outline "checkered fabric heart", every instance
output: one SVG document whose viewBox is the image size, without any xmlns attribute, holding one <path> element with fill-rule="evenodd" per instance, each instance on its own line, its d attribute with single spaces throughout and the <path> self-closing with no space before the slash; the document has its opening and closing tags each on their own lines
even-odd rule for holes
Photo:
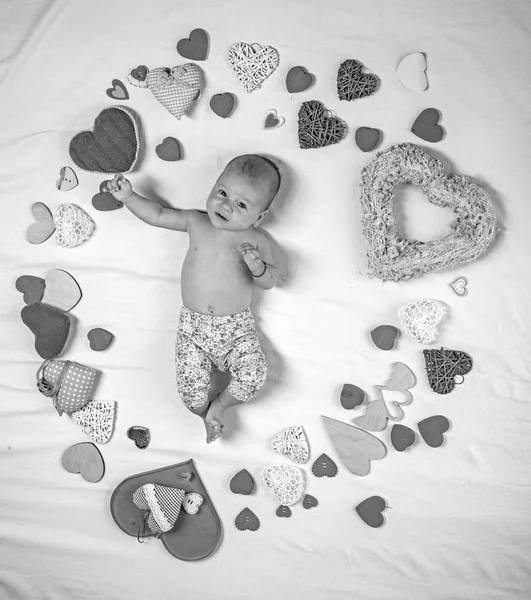
<svg viewBox="0 0 531 600">
<path fill-rule="evenodd" d="M 258 44 L 250 44 L 239 42 L 230 47 L 228 56 L 228 60 L 233 70 L 241 82 L 248 93 L 260 87 L 262 83 L 268 76 L 272 74 L 279 64 L 279 56 L 277 50 L 270 46 L 266 46 L 262 47 Z"/>
<path fill-rule="evenodd" d="M 170 531 L 174 526 L 180 512 L 185 493 L 183 490 L 150 483 L 142 486 L 135 491 L 133 495 L 133 503 L 140 509 L 149 511 L 147 515 L 147 524 L 153 533 L 158 534 Z"/>
</svg>

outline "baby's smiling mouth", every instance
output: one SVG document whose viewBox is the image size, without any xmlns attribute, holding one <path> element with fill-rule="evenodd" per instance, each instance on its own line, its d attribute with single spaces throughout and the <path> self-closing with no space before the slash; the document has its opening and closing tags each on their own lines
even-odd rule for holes
<svg viewBox="0 0 531 600">
<path fill-rule="evenodd" d="M 215 214 L 221 218 L 222 219 L 226 221 L 228 220 L 224 217 L 224 216 L 217 212 Z"/>
</svg>

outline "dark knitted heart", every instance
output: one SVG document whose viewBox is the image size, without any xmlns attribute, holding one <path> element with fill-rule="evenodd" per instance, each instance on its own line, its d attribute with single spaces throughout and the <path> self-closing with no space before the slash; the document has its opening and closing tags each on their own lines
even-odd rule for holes
<svg viewBox="0 0 531 600">
<path fill-rule="evenodd" d="M 418 428 L 420 433 L 426 444 L 433 448 L 439 448 L 444 442 L 444 433 L 450 428 L 450 423 L 448 419 L 441 415 L 434 415 L 436 416 L 429 417 L 418 423 Z"/>
<path fill-rule="evenodd" d="M 103 110 L 95 120 L 93 131 L 83 131 L 79 133 L 71 140 L 69 150 L 72 160 L 81 168 L 90 171 L 109 173 L 124 173 L 131 170 L 136 161 L 139 149 L 137 128 L 131 112 L 121 107 L 112 107 Z"/>
<path fill-rule="evenodd" d="M 457 382 L 455 378 L 467 374 L 472 368 L 473 362 L 471 357 L 466 353 L 461 351 L 457 351 L 441 348 L 440 350 L 432 349 L 423 351 L 428 379 L 430 386 L 434 392 L 441 394 L 446 394 L 452 391 L 457 383 L 462 383 L 462 381 Z"/>
<path fill-rule="evenodd" d="M 254 531 L 258 530 L 260 526 L 260 522 L 258 518 L 250 509 L 246 507 L 239 513 L 235 520 L 235 526 L 241 531 L 247 530 Z"/>
<path fill-rule="evenodd" d="M 123 203 L 115 198 L 110 192 L 106 191 L 109 180 L 105 180 L 100 183 L 99 189 L 99 193 L 93 196 L 92 203 L 95 209 L 101 211 L 111 211 L 116 210 L 123 207 Z"/>
<path fill-rule="evenodd" d="M 288 505 L 286 506 L 282 505 L 277 508 L 276 513 L 277 516 L 282 518 L 289 518 L 292 516 L 292 512 Z"/>
<path fill-rule="evenodd" d="M 17 279 L 15 285 L 16 289 L 23 294 L 24 303 L 28 305 L 36 302 L 40 302 L 44 294 L 45 280 L 41 278 L 33 276 L 24 275 Z"/>
<path fill-rule="evenodd" d="M 333 477 L 337 474 L 338 470 L 336 463 L 327 455 L 323 453 L 317 458 L 312 467 L 313 474 L 317 477 L 321 477 L 325 476 L 329 477 Z"/>
<path fill-rule="evenodd" d="M 35 348 L 38 354 L 44 359 L 51 359 L 57 357 L 62 351 L 67 341 L 70 329 L 70 317 L 66 312 L 54 306 L 39 302 L 36 302 L 23 308 L 21 312 L 21 316 L 24 323 L 35 334 Z"/>
<path fill-rule="evenodd" d="M 371 527 L 376 528 L 380 527 L 385 522 L 382 513 L 387 507 L 386 501 L 381 496 L 372 496 L 358 504 L 355 508 L 356 511 L 362 520 Z"/>
<path fill-rule="evenodd" d="M 298 117 L 298 132 L 300 149 L 318 148 L 337 143 L 345 136 L 347 129 L 346 124 L 338 118 L 331 116 L 322 103 L 315 101 L 302 102 Z"/>
<path fill-rule="evenodd" d="M 303 507 L 306 509 L 310 509 L 314 507 L 318 506 L 318 500 L 310 494 L 306 494 L 304 497 L 303 502 Z"/>
<path fill-rule="evenodd" d="M 147 428 L 140 426 L 132 426 L 127 430 L 127 435 L 130 439 L 134 440 L 136 446 L 141 449 L 146 449 L 150 442 L 150 432 Z"/>
<path fill-rule="evenodd" d="M 339 99 L 349 101 L 358 99 L 363 97 L 367 97 L 377 90 L 379 83 L 379 79 L 375 76 L 371 74 L 367 74 L 363 73 L 363 65 L 356 60 L 348 59 L 341 64 L 338 71 L 337 80 L 337 88 Z"/>
<path fill-rule="evenodd" d="M 416 435 L 414 431 L 408 427 L 400 424 L 394 424 L 391 430 L 391 442 L 394 448 L 399 452 L 403 452 L 408 448 L 413 445 L 416 439 Z"/>
</svg>

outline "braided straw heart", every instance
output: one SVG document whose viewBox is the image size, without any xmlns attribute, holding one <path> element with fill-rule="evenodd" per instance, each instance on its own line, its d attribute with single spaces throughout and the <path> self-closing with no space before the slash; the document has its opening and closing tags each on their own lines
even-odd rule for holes
<svg viewBox="0 0 531 600">
<path fill-rule="evenodd" d="M 228 60 L 233 70 L 241 82 L 248 93 L 259 88 L 265 79 L 274 72 L 278 65 L 279 61 L 279 56 L 277 50 L 270 46 L 266 46 L 262 47 L 258 44 L 248 44 L 243 42 L 239 42 L 230 47 L 228 56 Z"/>
<path fill-rule="evenodd" d="M 299 144 L 301 149 L 318 148 L 337 143 L 345 136 L 347 129 L 346 124 L 336 117 L 331 116 L 330 112 L 326 110 L 322 103 L 315 101 L 302 102 L 298 117 L 298 128 Z"/>
</svg>

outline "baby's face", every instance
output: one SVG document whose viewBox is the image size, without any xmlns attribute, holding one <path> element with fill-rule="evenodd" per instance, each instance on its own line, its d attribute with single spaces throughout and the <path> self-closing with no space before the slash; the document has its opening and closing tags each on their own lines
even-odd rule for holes
<svg viewBox="0 0 531 600">
<path fill-rule="evenodd" d="M 268 198 L 268 189 L 267 184 L 259 180 L 253 181 L 229 169 L 220 176 L 209 194 L 206 205 L 208 215 L 214 228 L 233 231 L 241 231 L 250 228 L 257 221 L 264 211 Z"/>
</svg>

